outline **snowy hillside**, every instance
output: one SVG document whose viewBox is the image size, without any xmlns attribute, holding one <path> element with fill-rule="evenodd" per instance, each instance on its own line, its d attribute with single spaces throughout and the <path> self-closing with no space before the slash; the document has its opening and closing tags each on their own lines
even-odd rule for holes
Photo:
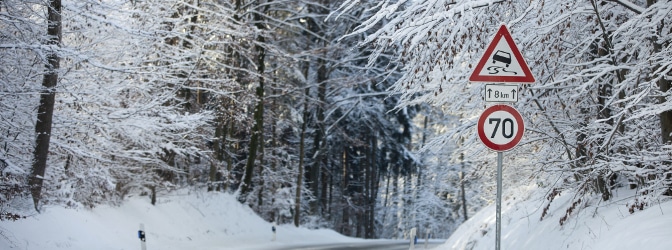
<svg viewBox="0 0 672 250">
<path fill-rule="evenodd" d="M 560 225 L 561 218 L 566 215 L 568 210 L 573 204 L 574 193 L 562 193 L 553 200 L 544 219 L 540 220 L 543 211 L 549 202 L 543 194 L 526 197 L 522 194 L 529 194 L 535 188 L 526 187 L 510 192 L 504 192 L 502 207 L 502 237 L 501 248 L 505 250 L 520 249 L 578 249 L 605 250 L 631 249 L 664 250 L 672 249 L 672 201 L 648 201 L 649 205 L 642 210 L 635 208 L 633 215 L 628 211 L 632 204 L 632 191 L 624 189 L 617 191 L 613 200 L 605 203 L 579 202 L 569 215 L 564 225 Z M 491 205 L 474 215 L 453 234 L 440 249 L 476 249 L 489 250 L 494 249 L 495 239 L 495 206 Z"/>
<path fill-rule="evenodd" d="M 147 239 L 146 244 L 148 250 L 221 249 L 252 249 L 301 243 L 358 241 L 358 239 L 348 238 L 329 230 L 310 230 L 302 228 L 296 228 L 292 225 L 281 225 L 277 227 L 277 241 L 272 241 L 272 224 L 264 221 L 257 216 L 247 207 L 239 203 L 233 195 L 218 193 L 190 193 L 184 192 L 160 198 L 156 206 L 152 206 L 147 197 L 134 197 L 119 207 L 102 206 L 94 209 L 67 209 L 56 207 L 47 207 L 45 212 L 21 220 L 0 222 L 0 249 L 32 249 L 36 250 L 87 249 L 140 249 L 140 242 L 138 238 L 139 223 L 144 223 Z"/>
</svg>

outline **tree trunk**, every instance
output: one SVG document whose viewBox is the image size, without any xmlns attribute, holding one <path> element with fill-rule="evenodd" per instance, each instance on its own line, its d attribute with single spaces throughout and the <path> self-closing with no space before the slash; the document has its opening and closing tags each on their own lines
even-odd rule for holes
<svg viewBox="0 0 672 250">
<path fill-rule="evenodd" d="M 402 216 L 399 210 L 401 209 L 403 212 L 403 208 L 400 208 L 399 204 L 401 203 L 403 194 L 403 190 L 400 189 L 399 178 L 400 178 L 399 169 L 400 168 L 398 164 L 393 164 L 393 169 L 391 174 L 388 178 L 392 177 L 392 193 L 387 195 L 391 196 L 391 205 L 393 213 L 391 216 L 392 223 L 396 224 L 396 230 L 394 230 L 394 235 L 399 238 L 403 237 L 403 233 L 402 233 L 404 229 L 402 223 L 403 223 Z"/>
<path fill-rule="evenodd" d="M 224 190 L 229 190 L 229 184 L 233 178 L 231 173 L 233 169 L 233 163 L 234 153 L 232 152 L 230 153 L 229 153 L 226 159 L 227 159 L 227 168 L 226 177 L 222 179 L 225 183 L 224 186 Z M 233 137 L 234 124 L 233 120 L 228 123 L 228 128 L 225 134 L 226 135 L 224 139 L 224 152 L 228 152 L 233 149 L 239 148 L 235 145 L 231 146 L 229 144 L 229 138 Z"/>
<path fill-rule="evenodd" d="M 229 124 L 222 124 L 222 117 L 219 117 L 215 131 L 215 139 L 213 143 L 213 153 L 215 159 L 211 162 L 209 172 L 209 180 L 208 191 L 219 190 L 221 185 L 220 181 L 221 181 L 218 177 L 218 167 L 223 161 L 223 152 L 222 148 L 225 143 L 225 138 L 224 133 Z"/>
<path fill-rule="evenodd" d="M 348 149 L 344 145 L 343 149 L 342 174 L 341 179 L 342 177 L 341 191 L 342 197 L 342 201 L 341 205 L 343 208 L 343 212 L 340 233 L 350 237 L 351 234 L 350 225 L 349 220 L 350 222 L 350 212 L 351 208 L 347 199 L 347 191 L 349 183 L 348 178 Z"/>
<path fill-rule="evenodd" d="M 465 169 L 464 156 L 464 152 L 461 152 L 460 155 L 461 167 L 460 176 L 460 192 L 464 221 L 467 221 L 468 219 L 467 204 L 465 186 L 464 173 Z"/>
<path fill-rule="evenodd" d="M 254 111 L 254 116 L 255 124 L 252 129 L 248 157 L 245 169 L 245 174 L 241 189 L 239 200 L 243 203 L 251 189 L 252 181 L 254 170 L 254 165 L 258 150 L 263 142 L 260 138 L 262 138 L 263 128 L 264 104 L 264 86 L 265 56 L 266 53 L 265 48 L 260 45 L 265 43 L 265 39 L 263 35 L 258 35 L 257 40 L 258 44 L 254 47 L 257 52 L 257 67 L 259 75 L 259 85 L 256 89 L 256 94 L 258 101 Z M 256 27 L 260 30 L 266 29 L 261 22 L 263 17 L 258 13 L 254 13 L 254 19 L 256 22 Z"/>
<path fill-rule="evenodd" d="M 663 144 L 670 144 L 672 140 L 672 110 L 665 110 L 660 115 L 661 139 Z M 672 84 L 672 81 L 668 80 L 664 77 L 661 77 L 658 81 L 659 90 L 660 90 L 662 94 L 659 98 L 659 103 L 665 103 L 667 95 L 666 94 L 669 90 Z M 653 49 L 653 53 L 658 53 L 662 51 L 663 46 L 658 40 L 658 36 L 654 36 L 652 37 Z M 647 7 L 651 6 L 657 2 L 656 0 L 647 0 Z M 658 35 L 662 33 L 664 23 L 662 21 L 658 29 Z M 661 65 L 656 65 L 652 71 L 656 71 Z"/>
<path fill-rule="evenodd" d="M 378 180 L 376 163 L 377 147 L 377 139 L 374 132 L 374 135 L 370 137 L 369 149 L 368 163 L 367 184 L 368 190 L 366 199 L 367 198 L 365 206 L 367 215 L 365 238 L 370 239 L 375 238 L 375 209 L 377 193 L 377 186 Z"/>
<path fill-rule="evenodd" d="M 404 225 L 404 230 L 409 230 L 414 227 L 415 220 L 414 205 L 415 205 L 414 198 L 414 193 L 412 189 L 412 182 L 414 178 L 413 176 L 414 174 L 409 171 L 405 177 L 404 175 L 403 192 L 402 190 L 403 204 L 403 214 L 401 214 L 402 220 L 404 220 L 403 227 Z"/>
<path fill-rule="evenodd" d="M 607 101 L 611 96 L 613 92 L 614 79 L 608 78 L 604 78 L 600 83 L 597 90 L 598 106 L 598 110 L 597 119 L 606 119 L 606 124 L 614 126 L 614 119 L 611 117 L 612 113 L 611 108 Z M 596 17 L 602 31 L 603 43 L 597 45 L 597 53 L 598 57 L 607 57 L 610 55 L 613 48 L 609 35 L 602 21 L 597 5 L 596 1 L 591 0 Z M 605 180 L 605 170 L 601 169 L 597 169 L 597 175 L 595 181 L 596 188 L 602 195 L 603 200 L 609 200 L 611 196 L 610 188 L 608 184 Z M 616 66 L 616 62 L 614 58 L 611 58 L 614 66 Z M 610 154 L 609 149 L 607 147 L 605 154 Z M 604 140 L 598 140 L 598 144 L 602 144 Z M 619 76 L 620 72 L 617 72 L 617 79 Z"/>
<path fill-rule="evenodd" d="M 319 214 L 320 198 L 319 190 L 320 185 L 319 181 L 321 166 L 325 148 L 327 146 L 322 144 L 323 138 L 325 136 L 324 131 L 324 105 L 326 97 L 326 68 L 324 60 L 318 59 L 319 68 L 318 69 L 318 100 L 317 111 L 316 131 L 313 139 L 314 151 L 313 155 L 314 157 L 313 163 L 308 174 L 311 191 L 316 198 L 311 204 L 311 212 L 316 215 Z"/>
<path fill-rule="evenodd" d="M 305 98 L 303 119 L 304 118 L 301 128 L 299 146 L 299 161 L 296 189 L 295 199 L 294 224 L 297 227 L 299 227 L 300 221 L 301 197 L 301 192 L 303 184 L 304 172 L 305 144 L 306 123 L 308 122 L 306 120 L 308 116 L 307 108 L 308 94 L 309 91 L 307 87 L 305 91 L 306 93 Z"/>
<path fill-rule="evenodd" d="M 258 142 L 258 148 L 257 152 L 259 152 L 259 169 L 258 173 L 259 179 L 259 192 L 257 198 L 258 198 L 257 203 L 258 211 L 261 211 L 261 207 L 263 206 L 264 198 L 263 196 L 265 188 L 265 180 L 263 177 L 263 173 L 265 166 L 265 137 L 263 126 L 263 111 L 262 111 L 261 118 L 261 126 L 258 132 L 259 133 Z M 262 99 L 263 97 L 263 88 L 262 90 Z M 262 109 L 264 110 L 262 101 Z M 261 61 L 263 62 L 263 58 Z M 263 81 L 263 79 L 260 80 Z"/>
<path fill-rule="evenodd" d="M 270 151 L 271 157 L 270 164 L 272 176 L 278 174 L 278 161 L 281 157 L 278 153 L 278 148 L 277 127 L 278 119 L 273 119 L 271 127 L 271 140 L 270 145 L 271 149 Z M 269 208 L 269 217 L 272 222 L 278 222 L 278 218 L 276 218 L 276 210 L 278 210 L 275 205 L 278 185 L 283 185 L 277 181 L 270 181 L 270 189 L 271 200 Z M 272 85 L 273 87 L 272 95 L 277 96 L 278 83 L 275 78 Z M 272 100 L 272 107 L 274 111 L 279 113 L 280 109 L 277 103 L 277 98 Z"/>
<path fill-rule="evenodd" d="M 366 152 L 364 164 L 365 178 L 362 197 L 363 196 L 362 206 L 364 210 L 363 220 L 360 224 L 364 224 L 364 238 L 368 239 L 372 237 L 371 236 L 372 229 L 369 224 L 370 218 L 372 215 L 372 210 L 374 210 L 370 207 L 372 196 L 372 191 L 373 157 L 373 153 L 372 136 L 368 136 L 367 140 L 368 146 Z"/>
<path fill-rule="evenodd" d="M 660 121 L 661 135 L 661 140 L 663 144 L 672 144 L 672 110 L 667 110 L 662 112 L 659 117 Z M 672 81 L 669 80 L 664 76 L 657 81 L 661 94 L 658 101 L 660 104 L 664 103 L 669 95 L 667 93 L 672 86 Z M 657 30 L 657 36 L 652 36 L 653 49 L 653 53 L 658 53 L 662 51 L 663 45 L 658 39 L 664 28 L 664 22 L 661 22 Z M 663 193 L 666 195 L 672 195 L 672 185 Z M 656 0 L 647 0 L 647 7 L 649 7 L 657 2 Z M 667 173 L 664 177 L 666 180 L 672 179 L 672 174 Z M 653 71 L 659 70 L 660 65 L 655 65 Z M 671 165 L 668 161 L 666 165 Z"/>
<path fill-rule="evenodd" d="M 425 146 L 426 142 L 427 131 L 428 121 L 428 116 L 426 116 L 424 117 L 423 128 L 423 132 L 421 144 L 420 146 L 421 148 Z M 423 166 L 421 165 L 422 166 L 418 166 L 417 171 L 418 171 L 417 178 L 417 187 L 421 187 L 422 186 L 423 170 Z M 416 197 L 416 199 L 418 198 L 420 197 Z"/>
<path fill-rule="evenodd" d="M 672 135 L 671 137 L 672 129 L 672 110 L 665 110 L 660 115 L 660 119 L 661 135 L 662 143 L 668 145 L 672 143 Z M 659 88 L 662 93 L 666 93 L 670 88 L 671 84 L 671 80 L 666 80 L 665 77 L 661 77 L 658 81 Z M 664 193 L 665 195 L 672 196 L 672 185 L 670 185 Z M 668 173 L 663 177 L 668 180 L 672 179 L 672 174 Z M 659 98 L 661 99 L 665 99 L 666 94 L 664 94 Z M 666 165 L 670 165 L 669 160 Z M 664 100 L 659 101 L 661 102 L 661 104 Z M 662 47 L 659 44 L 658 47 Z"/>
<path fill-rule="evenodd" d="M 303 122 L 300 138 L 299 160 L 298 173 L 296 183 L 295 203 L 294 214 L 294 225 L 299 228 L 300 220 L 301 198 L 301 193 L 303 182 L 303 171 L 304 151 L 305 125 L 305 121 Z"/>
<path fill-rule="evenodd" d="M 155 205 L 157 200 L 157 198 L 156 185 L 151 185 L 150 188 L 151 194 L 150 192 L 151 205 Z"/>
<path fill-rule="evenodd" d="M 329 186 L 328 193 L 329 191 L 328 198 L 328 203 L 327 210 L 326 219 L 331 221 L 333 217 L 332 218 L 333 199 L 333 194 L 334 186 L 336 186 L 334 182 L 334 174 L 330 174 L 329 177 L 329 183 L 328 188 Z"/>
<path fill-rule="evenodd" d="M 308 109 L 308 105 L 310 90 L 309 86 L 305 86 L 304 95 L 303 117 L 300 134 L 299 149 L 299 161 L 295 199 L 294 225 L 299 228 L 300 220 L 301 198 L 301 191 L 303 187 L 304 170 L 305 150 L 305 138 L 309 114 Z M 303 73 L 304 79 L 308 79 L 310 65 L 307 61 L 303 66 Z"/>
<path fill-rule="evenodd" d="M 259 136 L 261 137 L 259 145 L 260 150 L 259 150 L 261 153 L 259 161 L 260 162 L 259 171 L 257 176 L 259 176 L 259 189 L 257 199 L 257 204 L 258 210 L 256 211 L 261 211 L 261 209 L 263 205 L 264 199 L 263 195 L 265 190 L 265 182 L 263 177 L 264 163 L 264 144 L 263 135 Z"/>
<path fill-rule="evenodd" d="M 317 68 L 316 81 L 318 85 L 318 91 L 317 95 L 318 103 L 316 107 L 316 130 L 313 142 L 314 152 L 312 155 L 314 158 L 312 166 L 308 169 L 307 177 L 311 179 L 308 180 L 311 191 L 316 198 L 310 205 L 312 214 L 316 215 L 320 214 L 320 176 L 322 161 L 324 158 L 326 148 L 325 141 L 325 123 L 324 106 L 326 102 L 327 78 L 328 78 L 327 63 L 323 58 L 326 58 L 326 52 L 316 60 Z M 319 25 L 322 22 L 313 18 L 308 18 L 307 21 L 308 28 L 312 34 L 316 34 L 319 41 L 323 41 L 324 32 Z M 309 11 L 312 13 L 323 15 L 327 14 L 327 10 L 323 8 L 316 10 L 311 7 Z M 323 42 L 317 42 L 317 46 L 321 45 L 326 46 Z"/>
<path fill-rule="evenodd" d="M 28 182 L 33 200 L 35 209 L 39 212 L 39 202 L 41 198 L 41 194 L 49 149 L 55 100 L 55 90 L 58 80 L 58 73 L 57 71 L 60 67 L 60 59 L 56 51 L 56 47 L 60 47 L 61 39 L 61 0 L 51 0 L 48 9 L 48 23 L 47 34 L 49 38 L 47 42 L 47 46 L 51 47 L 47 55 L 46 70 L 43 79 L 40 100 L 35 128 L 36 136 L 36 141 L 31 172 Z"/>
<path fill-rule="evenodd" d="M 327 192 L 329 183 L 328 182 L 328 178 L 330 174 L 326 171 L 320 171 L 320 176 L 321 174 L 320 181 L 321 185 L 320 186 L 321 189 L 319 194 L 321 195 L 319 196 L 320 202 L 319 200 L 320 207 L 320 211 L 322 211 L 322 215 L 324 215 L 324 211 L 326 211 L 327 201 Z M 330 170 L 331 169 L 330 162 L 327 158 L 327 166 Z"/>
<path fill-rule="evenodd" d="M 210 162 L 209 175 L 209 183 L 207 186 L 207 191 L 209 192 L 214 191 L 220 189 L 216 186 L 218 186 L 217 181 L 217 166 L 218 162 L 214 162 L 217 160 Z"/>
<path fill-rule="evenodd" d="M 252 129 L 251 133 L 251 137 L 249 147 L 249 152 L 247 162 L 245 168 L 245 174 L 243 182 L 241 186 L 240 201 L 243 202 L 246 196 L 251 189 L 252 182 L 252 178 L 254 173 L 254 167 L 258 149 L 261 142 L 259 138 L 263 130 L 263 111 L 264 107 L 263 102 L 263 79 L 260 79 L 260 85 L 256 91 L 257 97 L 259 98 L 258 102 L 254 111 L 254 116 L 255 124 Z"/>
</svg>

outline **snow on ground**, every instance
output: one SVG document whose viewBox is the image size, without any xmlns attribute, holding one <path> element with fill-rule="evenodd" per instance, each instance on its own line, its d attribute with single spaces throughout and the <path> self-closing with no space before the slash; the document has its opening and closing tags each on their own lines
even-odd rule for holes
<svg viewBox="0 0 672 250">
<path fill-rule="evenodd" d="M 237 249 L 242 250 L 283 248 L 314 243 L 333 243 L 356 242 L 364 240 L 342 236 L 331 230 L 310 230 L 289 225 L 277 226 L 277 239 L 272 241 L 272 224 L 261 219 L 249 208 L 237 202 L 234 196 L 229 194 L 182 191 L 168 196 L 159 197 L 158 205 L 152 206 L 146 197 L 133 197 L 119 207 L 103 206 L 92 209 L 68 209 L 57 207 L 48 207 L 41 213 L 16 221 L 0 221 L 0 249 L 58 250 L 100 249 L 104 250 L 141 249 L 137 233 L 140 223 L 144 224 L 147 235 L 147 249 L 175 250 L 194 249 L 204 250 Z M 626 206 L 631 200 L 633 192 L 629 190 L 618 190 L 611 202 L 598 202 L 598 198 L 591 199 L 591 203 L 579 202 L 580 208 L 573 211 L 564 225 L 558 223 L 575 200 L 574 193 L 563 192 L 553 200 L 544 219 L 540 220 L 542 212 L 548 203 L 547 196 L 532 187 L 521 187 L 504 193 L 502 221 L 502 250 L 541 249 L 547 250 L 560 249 L 612 250 L 627 249 L 672 250 L 672 200 L 662 201 L 646 201 L 650 204 L 643 211 L 637 210 L 631 215 Z M 475 214 L 456 231 L 439 249 L 494 249 L 495 235 L 495 208 L 493 204 Z"/>
<path fill-rule="evenodd" d="M 563 192 L 553 200 L 544 219 L 540 220 L 542 212 L 549 202 L 547 199 L 548 195 L 540 192 L 533 187 L 524 187 L 504 192 L 502 205 L 502 227 L 501 250 L 536 249 L 608 250 L 631 249 L 662 250 L 672 249 L 672 200 L 660 201 L 646 201 L 649 205 L 643 210 L 636 209 L 632 215 L 627 206 L 632 204 L 633 191 L 625 189 L 615 190 L 615 197 L 610 201 L 601 203 L 599 197 L 591 197 L 591 202 L 579 202 L 564 224 L 560 226 L 560 220 L 576 200 L 573 193 Z M 496 210 L 494 204 L 480 211 L 459 227 L 440 249 L 458 249 L 489 250 L 494 249 L 496 232 L 495 225 Z"/>
<path fill-rule="evenodd" d="M 310 230 L 289 225 L 278 225 L 276 238 L 273 242 L 272 224 L 263 220 L 247 207 L 237 202 L 234 196 L 229 194 L 182 191 L 168 196 L 159 197 L 156 206 L 150 205 L 148 197 L 133 197 L 119 207 L 103 206 L 92 209 L 69 209 L 57 207 L 47 207 L 42 213 L 15 221 L 0 221 L 0 249 L 69 250 L 92 249 L 103 250 L 140 249 L 141 244 L 138 236 L 139 224 L 144 223 L 147 249 L 176 250 L 194 249 L 205 250 L 228 249 L 268 249 L 276 247 L 286 247 L 297 243 L 352 242 L 361 240 L 343 236 L 331 230 Z"/>
</svg>

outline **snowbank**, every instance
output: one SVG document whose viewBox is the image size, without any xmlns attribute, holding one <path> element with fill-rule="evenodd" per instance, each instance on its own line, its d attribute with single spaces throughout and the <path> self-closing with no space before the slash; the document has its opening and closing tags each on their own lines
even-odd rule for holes
<svg viewBox="0 0 672 250">
<path fill-rule="evenodd" d="M 526 187 L 504 194 L 502 209 L 502 235 L 501 250 L 516 249 L 580 249 L 603 250 L 629 249 L 666 250 L 672 249 L 672 201 L 653 201 L 643 210 L 636 209 L 632 215 L 629 211 L 628 205 L 632 205 L 632 192 L 624 189 L 615 193 L 615 198 L 608 202 L 599 202 L 599 198 L 589 199 L 594 202 L 579 202 L 569 215 L 564 225 L 560 225 L 561 218 L 567 215 L 568 209 L 577 201 L 572 193 L 562 193 L 553 200 L 544 218 L 540 220 L 542 214 L 549 201 L 547 200 L 548 194 L 526 195 L 532 193 L 540 193 L 532 187 Z M 439 249 L 476 249 L 490 250 L 495 248 L 495 206 L 491 205 L 480 211 L 459 227 L 453 235 Z"/>
<path fill-rule="evenodd" d="M 296 228 L 292 225 L 281 225 L 277 227 L 277 240 L 273 241 L 272 225 L 258 217 L 251 209 L 237 202 L 233 195 L 218 193 L 190 193 L 184 192 L 162 197 L 157 202 L 156 206 L 151 205 L 147 197 L 132 198 L 120 207 L 102 206 L 92 209 L 68 209 L 57 207 L 47 207 L 43 213 L 22 220 L 0 222 L 0 249 L 33 249 L 37 250 L 62 249 L 115 249 L 141 249 L 138 234 L 139 224 L 143 223 L 145 227 L 147 249 L 175 250 L 194 249 L 208 250 L 221 249 L 260 249 L 272 247 L 281 247 L 296 243 L 345 242 L 359 241 L 358 239 L 348 238 L 330 230 L 310 230 L 303 228 Z"/>
</svg>

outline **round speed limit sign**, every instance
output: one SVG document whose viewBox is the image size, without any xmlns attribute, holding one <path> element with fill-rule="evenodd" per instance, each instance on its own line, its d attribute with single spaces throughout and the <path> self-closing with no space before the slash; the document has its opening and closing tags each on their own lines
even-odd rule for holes
<svg viewBox="0 0 672 250">
<path fill-rule="evenodd" d="M 483 144 L 489 148 L 496 151 L 507 151 L 513 148 L 519 143 L 523 136 L 525 128 L 523 119 L 519 112 L 514 108 L 512 106 L 499 104 L 487 108 L 481 115 L 477 123 L 478 136 Z"/>
</svg>

